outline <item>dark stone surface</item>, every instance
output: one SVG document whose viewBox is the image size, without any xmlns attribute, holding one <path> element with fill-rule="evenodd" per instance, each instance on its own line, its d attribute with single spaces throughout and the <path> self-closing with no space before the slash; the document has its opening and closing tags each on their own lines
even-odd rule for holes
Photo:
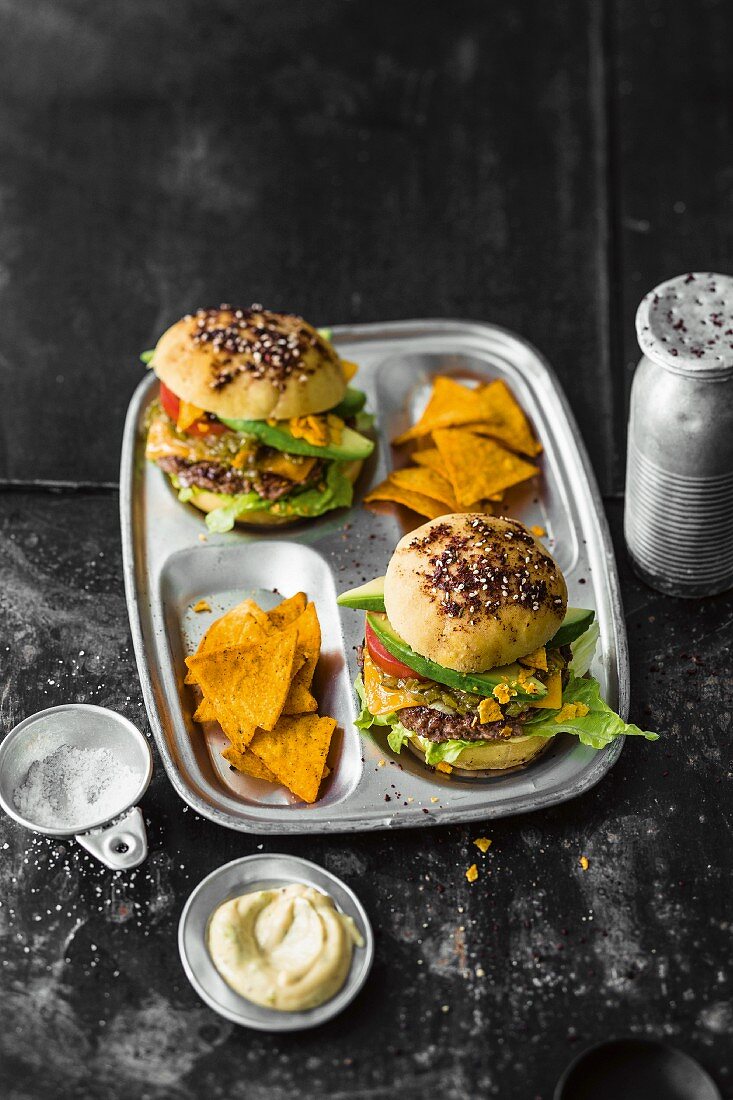
<svg viewBox="0 0 733 1100">
<path fill-rule="evenodd" d="M 661 4 L 653 0 L 615 0 L 609 34 L 612 53 L 609 71 L 613 93 L 610 122 L 613 221 L 614 229 L 610 259 L 614 292 L 612 336 L 616 394 L 627 396 L 618 403 L 624 409 L 639 354 L 633 321 L 641 295 L 663 280 L 686 271 L 733 271 L 733 174 L 730 151 L 733 146 L 733 76 L 727 44 L 733 40 L 733 6 L 713 0 Z M 613 483 L 618 486 L 624 470 L 615 466 Z M 623 456 L 623 434 L 617 437 L 622 444 L 615 454 Z"/>
<path fill-rule="evenodd" d="M 487 319 L 518 330 L 542 347 L 566 384 L 604 486 L 609 484 L 614 431 L 608 413 L 612 394 L 607 366 L 604 230 L 600 8 L 582 6 L 572 14 L 543 0 L 492 7 L 469 0 L 451 20 L 442 6 L 417 0 L 297 3 L 136 0 L 101 6 L 91 0 L 55 0 L 37 6 L 12 0 L 0 16 L 0 302 L 0 407 L 6 445 L 0 453 L 0 478 L 115 481 L 124 409 L 142 370 L 136 355 L 190 308 L 234 300 L 297 309 L 317 324 L 437 316 Z"/>
<path fill-rule="evenodd" d="M 615 769 L 585 797 L 546 812 L 490 824 L 332 838 L 261 839 L 228 832 L 186 810 L 158 763 L 144 806 L 151 843 L 151 858 L 137 872 L 114 875 L 75 847 L 32 836 L 3 816 L 0 820 L 2 987 L 0 1002 L 0 1092 L 10 1100 L 103 1097 L 191 1098 L 420 1098 L 437 1092 L 448 1100 L 549 1098 L 563 1065 L 586 1044 L 620 1033 L 663 1036 L 701 1059 L 715 1074 L 727 1098 L 733 1097 L 731 967 L 730 720 L 733 692 L 729 653 L 731 610 L 727 597 L 687 604 L 657 595 L 635 580 L 626 563 L 620 539 L 621 505 L 609 504 L 619 557 L 631 649 L 633 719 L 661 730 L 664 741 L 628 743 Z M 207 873 L 230 858 L 260 850 L 290 852 L 315 859 L 359 890 L 377 932 L 377 956 L 372 978 L 352 1009 L 318 1031 L 284 1038 L 245 1032 L 222 1021 L 199 1002 L 182 973 L 176 949 L 176 923 L 188 891 Z M 112 706 L 147 728 L 126 627 L 115 495 L 17 493 L 0 496 L 0 598 L 7 642 L 2 651 L 2 725 L 7 728 L 33 710 L 74 698 Z M 485 833 L 494 843 L 482 858 L 471 840 Z M 463 874 L 476 860 L 481 878 L 470 887 Z"/>
<path fill-rule="evenodd" d="M 221 0 L 130 0 L 110 5 L 83 0 L 7 0 L 0 13 L 0 601 L 4 631 L 0 709 L 3 730 L 43 706 L 77 698 L 112 706 L 147 728 L 126 626 L 114 491 L 76 492 L 73 485 L 114 483 L 125 407 L 142 370 L 135 355 L 188 308 L 229 298 L 297 309 L 318 324 L 434 315 L 487 319 L 518 330 L 546 353 L 566 388 L 605 493 L 619 556 L 632 656 L 632 718 L 664 733 L 660 744 L 632 743 L 600 787 L 566 806 L 490 826 L 263 842 L 219 829 L 181 804 L 159 765 L 145 800 L 152 856 L 137 873 L 114 876 L 72 844 L 53 844 L 0 819 L 0 1093 L 12 1100 L 151 1100 L 411 1098 L 548 1100 L 562 1066 L 585 1045 L 615 1034 L 661 1035 L 703 1060 L 731 1100 L 732 1079 L 730 726 L 732 614 L 729 597 L 689 604 L 651 593 L 630 574 L 621 546 L 621 502 L 626 405 L 636 351 L 632 317 L 641 294 L 659 280 L 691 268 L 731 269 L 731 6 L 711 0 L 601 0 L 589 5 L 460 3 Z M 317 1032 L 280 1039 L 233 1029 L 198 1002 L 180 968 L 174 935 L 183 900 L 203 875 L 230 858 L 259 850 L 284 850 L 314 858 L 358 888 L 378 932 L 375 972 L 353 1009 Z M 12 480 L 68 482 L 62 495 L 7 487 Z M 484 831 L 494 842 L 483 858 L 471 842 Z M 463 875 L 474 860 L 482 873 L 473 887 Z"/>
</svg>

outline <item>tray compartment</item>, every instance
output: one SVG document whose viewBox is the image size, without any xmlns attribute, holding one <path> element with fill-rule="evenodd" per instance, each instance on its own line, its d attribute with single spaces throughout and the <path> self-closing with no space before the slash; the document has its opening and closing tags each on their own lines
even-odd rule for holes
<svg viewBox="0 0 733 1100">
<path fill-rule="evenodd" d="M 525 387 L 500 359 L 493 365 L 473 355 L 424 353 L 402 357 L 391 356 L 381 363 L 375 373 L 376 405 L 388 411 L 380 425 L 383 440 L 387 443 L 387 464 L 390 468 L 409 464 L 409 446 L 394 448 L 390 442 L 419 419 L 428 401 L 434 377 L 438 375 L 448 375 L 463 384 L 474 386 L 498 377 L 504 377 L 518 395 Z M 546 444 L 545 453 L 536 460 L 541 468 L 541 483 L 529 482 L 510 490 L 505 497 L 507 514 L 518 517 L 529 526 L 539 526 L 546 530 L 552 552 L 564 573 L 570 572 L 577 559 L 578 550 L 575 532 L 569 521 L 569 510 L 564 495 L 554 448 Z M 520 400 L 544 443 L 542 424 L 537 425 L 532 407 L 534 403 L 529 394 Z"/>
<path fill-rule="evenodd" d="M 333 579 L 327 561 L 314 549 L 295 542 L 263 540 L 223 546 L 197 545 L 170 555 L 161 572 L 159 601 L 165 629 L 169 669 L 175 670 L 174 691 L 168 704 L 189 733 L 198 766 L 210 781 L 221 783 L 229 792 L 253 805 L 303 808 L 301 804 L 282 787 L 256 780 L 232 770 L 220 754 L 228 742 L 216 724 L 194 722 L 193 715 L 199 697 L 194 687 L 184 684 L 185 657 L 194 652 L 211 622 L 245 598 L 252 598 L 266 611 L 302 589 L 317 606 L 322 635 L 321 655 L 314 679 L 314 690 L 319 702 L 319 712 L 337 720 L 327 763 L 331 771 L 322 788 L 318 806 L 333 805 L 346 798 L 357 782 L 361 769 L 360 737 L 353 724 L 356 713 Z M 212 611 L 196 613 L 192 605 L 206 598 Z"/>
</svg>

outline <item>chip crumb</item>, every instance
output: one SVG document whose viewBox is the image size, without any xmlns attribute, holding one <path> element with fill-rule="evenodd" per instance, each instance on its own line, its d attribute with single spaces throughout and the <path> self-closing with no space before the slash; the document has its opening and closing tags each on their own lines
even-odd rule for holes
<svg viewBox="0 0 733 1100">
<path fill-rule="evenodd" d="M 506 704 L 510 701 L 511 697 L 517 694 L 516 690 L 511 689 L 506 682 L 502 682 L 494 687 L 492 694 L 501 704 Z"/>
<path fill-rule="evenodd" d="M 439 761 L 436 765 L 436 770 L 449 774 L 454 770 L 452 765 L 444 761 Z"/>
<path fill-rule="evenodd" d="M 532 525 L 530 528 L 531 533 L 536 537 L 544 537 L 547 533 L 546 529 L 542 526 L 538 525 Z"/>
<path fill-rule="evenodd" d="M 589 860 L 587 856 L 581 855 L 579 859 L 579 865 L 583 871 L 587 871 L 589 867 Z"/>
<path fill-rule="evenodd" d="M 386 762 L 384 759 L 380 759 L 377 764 L 377 766 L 381 768 L 385 766 Z"/>
<path fill-rule="evenodd" d="M 476 864 L 472 864 L 465 873 L 465 877 L 469 883 L 473 883 L 477 880 L 479 876 L 478 869 Z"/>
<path fill-rule="evenodd" d="M 203 543 L 204 543 L 208 541 L 208 539 L 207 535 L 203 533 L 199 533 L 198 536 L 198 540 Z"/>
<path fill-rule="evenodd" d="M 196 613 L 211 612 L 211 607 L 209 603 L 206 599 L 201 599 L 192 605 L 192 610 Z"/>
<path fill-rule="evenodd" d="M 410 803 L 414 802 L 414 797 L 412 796 L 408 796 L 406 801 L 408 802 L 406 803 Z"/>
<path fill-rule="evenodd" d="M 480 851 L 485 854 L 488 850 L 492 843 L 492 839 L 485 837 L 479 837 L 475 838 L 473 842 Z"/>
<path fill-rule="evenodd" d="M 564 704 L 558 713 L 554 716 L 554 721 L 559 724 L 572 719 L 581 718 L 588 714 L 590 708 L 582 702 L 580 703 L 568 703 Z"/>
<path fill-rule="evenodd" d="M 437 796 L 431 796 L 431 800 L 430 798 L 431 803 L 436 803 L 439 801 L 439 797 Z"/>
</svg>

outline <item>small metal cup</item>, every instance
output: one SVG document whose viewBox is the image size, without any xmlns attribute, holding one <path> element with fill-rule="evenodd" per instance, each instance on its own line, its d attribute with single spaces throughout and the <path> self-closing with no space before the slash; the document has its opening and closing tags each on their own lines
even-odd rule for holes
<svg viewBox="0 0 733 1100">
<path fill-rule="evenodd" d="M 136 804 L 147 790 L 152 774 L 152 755 L 146 739 L 127 719 L 109 709 L 87 704 L 66 704 L 44 710 L 28 717 L 10 731 L 0 746 L 0 804 L 7 814 L 26 828 L 45 835 L 60 838 L 72 837 L 104 864 L 114 870 L 131 869 L 143 863 L 148 851 L 146 831 L 141 811 Z M 139 779 L 133 797 L 124 799 L 113 815 L 100 819 L 81 820 L 72 827 L 55 828 L 39 824 L 23 816 L 16 807 L 13 795 L 34 761 L 58 748 L 62 743 L 79 748 L 104 748 L 110 751 L 121 764 L 132 770 Z"/>
</svg>

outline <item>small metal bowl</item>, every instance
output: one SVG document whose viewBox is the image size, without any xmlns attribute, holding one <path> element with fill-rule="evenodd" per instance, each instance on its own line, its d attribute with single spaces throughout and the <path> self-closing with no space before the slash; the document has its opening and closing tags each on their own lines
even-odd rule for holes
<svg viewBox="0 0 733 1100">
<path fill-rule="evenodd" d="M 151 750 L 143 734 L 124 716 L 108 709 L 90 704 L 72 703 L 49 708 L 29 716 L 10 731 L 0 745 L 0 807 L 17 822 L 26 828 L 53 838 L 72 837 L 96 858 L 113 870 L 126 870 L 139 866 L 147 856 L 148 849 L 144 819 L 137 803 L 145 793 L 151 779 L 153 767 Z M 34 761 L 58 748 L 63 743 L 82 749 L 107 748 L 119 762 L 132 770 L 138 780 L 134 792 L 121 800 L 114 810 L 100 818 L 90 809 L 88 817 L 62 827 L 44 825 L 24 816 L 15 805 L 14 792 Z"/>
<path fill-rule="evenodd" d="M 356 996 L 364 984 L 371 968 L 374 954 L 374 939 L 369 919 L 358 898 L 348 886 L 335 876 L 312 862 L 284 854 L 258 854 L 238 859 L 222 866 L 203 879 L 190 895 L 180 918 L 178 940 L 182 965 L 193 988 L 207 1005 L 222 1016 L 240 1025 L 261 1031 L 286 1032 L 306 1029 L 320 1025 L 340 1013 Z M 316 1007 L 302 1012 L 291 1012 L 269 1009 L 249 1001 L 232 990 L 215 968 L 207 947 L 207 931 L 210 918 L 216 908 L 229 899 L 247 892 L 280 887 L 299 882 L 330 895 L 341 912 L 353 919 L 365 945 L 354 949 L 351 966 L 343 987 L 331 999 Z"/>
</svg>

